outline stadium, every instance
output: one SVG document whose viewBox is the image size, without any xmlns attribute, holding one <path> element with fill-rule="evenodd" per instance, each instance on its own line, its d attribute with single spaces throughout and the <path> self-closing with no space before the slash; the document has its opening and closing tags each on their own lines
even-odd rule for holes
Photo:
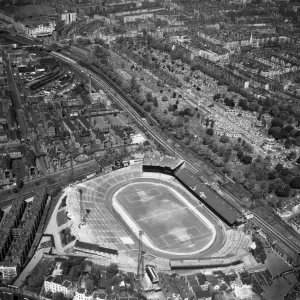
<svg viewBox="0 0 300 300">
<path fill-rule="evenodd" d="M 241 262 L 240 257 L 251 243 L 251 239 L 241 231 L 232 229 L 242 221 L 241 214 L 234 207 L 221 197 L 215 187 L 204 182 L 202 174 L 195 174 L 187 168 L 185 162 L 174 157 L 149 154 L 141 161 L 130 161 L 128 166 L 68 187 L 67 205 L 68 215 L 72 220 L 72 231 L 78 240 L 83 242 L 92 243 L 105 248 L 117 250 L 119 254 L 125 255 L 133 259 L 138 259 L 139 241 L 141 231 L 145 261 L 157 264 L 169 264 L 171 268 L 198 267 L 202 265 L 233 265 Z"/>
</svg>

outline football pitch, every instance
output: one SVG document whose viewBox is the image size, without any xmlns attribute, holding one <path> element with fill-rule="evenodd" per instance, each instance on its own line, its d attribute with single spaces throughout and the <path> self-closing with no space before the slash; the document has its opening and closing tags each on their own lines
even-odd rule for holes
<svg viewBox="0 0 300 300">
<path fill-rule="evenodd" d="M 211 223 L 193 207 L 186 205 L 184 197 L 173 189 L 161 184 L 156 184 L 148 182 L 138 182 L 124 187 L 115 195 L 115 199 L 122 208 L 137 226 L 152 243 L 155 247 L 167 252 L 188 254 L 205 248 L 213 242 L 214 234 L 214 229 Z"/>
</svg>

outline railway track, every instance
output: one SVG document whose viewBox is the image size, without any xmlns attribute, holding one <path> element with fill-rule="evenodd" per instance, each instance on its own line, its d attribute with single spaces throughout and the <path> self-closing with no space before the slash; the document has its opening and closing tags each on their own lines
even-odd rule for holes
<svg viewBox="0 0 300 300">
<path fill-rule="evenodd" d="M 174 146 L 167 141 L 151 127 L 151 126 L 141 119 L 140 115 L 133 109 L 123 97 L 112 88 L 111 84 L 107 83 L 107 80 L 104 75 L 97 74 L 93 71 L 78 64 L 78 61 L 72 59 L 67 56 L 60 54 L 52 52 L 52 55 L 72 65 L 80 70 L 86 74 L 90 75 L 92 80 L 102 87 L 106 92 L 113 96 L 116 101 L 134 118 L 136 122 L 141 128 L 145 128 L 152 138 L 162 145 L 172 153 L 178 157 L 186 162 L 186 164 L 190 170 L 196 173 L 203 171 L 199 168 L 194 166 L 194 164 L 177 150 L 174 147 Z M 298 255 L 300 252 L 300 247 L 294 244 L 268 224 L 260 217 L 254 213 L 254 219 L 266 232 L 270 232 L 280 240 L 294 252 Z M 233 200 L 237 202 L 242 206 L 243 204 L 240 200 L 228 194 Z M 284 225 L 286 229 L 290 232 L 288 225 Z"/>
<path fill-rule="evenodd" d="M 51 184 L 46 187 L 47 192 L 48 191 L 56 187 L 63 186 L 72 182 L 86 178 L 86 176 L 91 175 L 89 174 L 93 174 L 96 172 L 88 172 L 78 176 L 74 176 L 74 177 L 57 183 Z M 16 198 L 25 197 L 23 198 L 28 198 L 34 196 L 36 193 L 36 191 L 30 191 L 32 192 L 28 192 L 21 195 L 15 195 L 17 196 L 10 199 L 0 201 L 0 209 L 1 207 L 3 208 L 9 206 Z"/>
</svg>

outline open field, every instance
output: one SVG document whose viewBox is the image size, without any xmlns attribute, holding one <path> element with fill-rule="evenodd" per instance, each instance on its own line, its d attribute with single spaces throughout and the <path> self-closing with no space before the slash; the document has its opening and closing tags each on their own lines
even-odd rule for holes
<svg viewBox="0 0 300 300">
<path fill-rule="evenodd" d="M 141 182 L 128 185 L 120 190 L 115 196 L 115 200 L 123 209 L 135 223 L 138 227 L 153 244 L 156 248 L 173 253 L 191 253 L 206 248 L 215 239 L 213 225 L 200 214 L 188 207 L 180 195 L 172 189 L 164 185 L 159 185 L 147 182 Z"/>
</svg>

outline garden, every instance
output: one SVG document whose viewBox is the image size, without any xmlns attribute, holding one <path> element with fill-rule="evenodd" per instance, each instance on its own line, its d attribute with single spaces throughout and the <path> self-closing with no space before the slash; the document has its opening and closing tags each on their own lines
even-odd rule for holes
<svg viewBox="0 0 300 300">
<path fill-rule="evenodd" d="M 63 229 L 59 232 L 61 240 L 62 245 L 63 247 L 69 244 L 75 240 L 77 238 L 71 234 L 71 230 L 70 228 L 66 228 L 64 229 Z"/>
<path fill-rule="evenodd" d="M 65 210 L 64 209 L 59 211 L 58 210 L 56 218 L 57 224 L 58 228 L 59 227 L 69 222 L 70 220 L 67 216 L 67 214 Z"/>
</svg>

